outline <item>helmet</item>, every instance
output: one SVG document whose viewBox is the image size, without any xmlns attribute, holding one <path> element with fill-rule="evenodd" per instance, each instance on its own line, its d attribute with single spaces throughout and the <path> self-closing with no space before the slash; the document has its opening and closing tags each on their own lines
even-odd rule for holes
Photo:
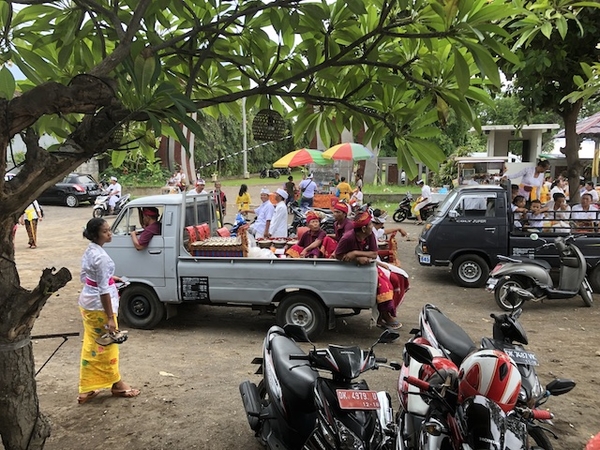
<svg viewBox="0 0 600 450">
<path fill-rule="evenodd" d="M 467 398 L 477 395 L 482 395 L 498 404 L 504 412 L 509 412 L 514 408 L 521 386 L 521 376 L 515 363 L 506 353 L 496 350 L 480 350 L 472 353 L 460 364 L 459 377 L 458 402 L 462 404 Z"/>
</svg>

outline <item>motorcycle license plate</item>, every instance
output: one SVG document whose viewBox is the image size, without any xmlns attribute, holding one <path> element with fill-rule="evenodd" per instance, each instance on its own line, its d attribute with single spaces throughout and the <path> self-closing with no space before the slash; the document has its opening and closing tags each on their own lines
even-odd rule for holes
<svg viewBox="0 0 600 450">
<path fill-rule="evenodd" d="M 376 391 L 366 390 L 348 390 L 338 389 L 336 391 L 340 408 L 342 409 L 363 410 L 376 410 L 380 408 L 380 403 L 378 399 Z"/>
<path fill-rule="evenodd" d="M 536 357 L 534 353 L 528 352 L 524 350 L 518 349 L 511 349 L 505 348 L 504 351 L 507 354 L 514 360 L 516 364 L 535 366 L 538 366 L 539 364 Z"/>
<path fill-rule="evenodd" d="M 430 264 L 431 262 L 431 255 L 420 255 L 419 258 L 419 262 L 425 264 Z"/>
</svg>

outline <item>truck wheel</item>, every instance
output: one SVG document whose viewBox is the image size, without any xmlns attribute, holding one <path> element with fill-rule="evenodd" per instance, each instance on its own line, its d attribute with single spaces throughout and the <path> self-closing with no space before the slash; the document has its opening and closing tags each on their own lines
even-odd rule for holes
<svg viewBox="0 0 600 450">
<path fill-rule="evenodd" d="M 396 222 L 400 223 L 406 219 L 407 218 L 407 214 L 406 210 L 402 209 L 398 209 L 393 215 L 393 220 Z"/>
<path fill-rule="evenodd" d="M 140 329 L 152 329 L 163 320 L 166 310 L 165 305 L 159 300 L 154 292 L 151 288 L 141 285 L 133 285 L 128 287 L 122 292 L 120 302 L 119 315 L 129 326 Z"/>
<path fill-rule="evenodd" d="M 600 293 L 600 264 L 598 264 L 591 270 L 589 278 L 588 279 L 595 293 Z"/>
<path fill-rule="evenodd" d="M 292 324 L 304 327 L 311 340 L 315 339 L 325 330 L 326 324 L 326 312 L 318 300 L 304 294 L 298 293 L 293 293 L 285 297 L 280 303 L 276 311 L 276 320 L 278 325 L 282 327 L 286 324 Z"/>
<path fill-rule="evenodd" d="M 65 204 L 70 207 L 77 207 L 79 204 L 79 199 L 75 196 L 70 194 L 65 197 Z"/>
<path fill-rule="evenodd" d="M 93 214 L 92 214 L 94 218 L 99 218 L 103 217 L 104 213 L 104 210 L 101 208 L 94 208 L 93 210 Z"/>
<path fill-rule="evenodd" d="M 513 306 L 508 300 L 507 295 L 509 287 L 516 287 L 521 289 L 525 289 L 522 283 L 515 279 L 510 278 L 508 279 L 503 279 L 499 281 L 494 290 L 494 297 L 497 304 L 502 310 L 507 311 L 511 311 L 514 309 L 520 308 L 524 302 L 523 298 L 519 298 L 519 301 Z"/>
<path fill-rule="evenodd" d="M 470 288 L 482 287 L 486 283 L 489 273 L 489 268 L 485 260 L 481 256 L 470 254 L 460 256 L 453 261 L 452 266 L 452 275 L 455 282 L 460 286 Z"/>
<path fill-rule="evenodd" d="M 581 287 L 579 292 L 581 296 L 586 307 L 591 307 L 593 304 L 593 292 L 589 282 L 586 278 L 584 280 Z"/>
</svg>

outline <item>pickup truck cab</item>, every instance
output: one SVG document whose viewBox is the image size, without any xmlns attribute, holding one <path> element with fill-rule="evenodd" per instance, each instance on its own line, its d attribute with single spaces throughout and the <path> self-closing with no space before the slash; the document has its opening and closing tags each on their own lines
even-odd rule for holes
<svg viewBox="0 0 600 450">
<path fill-rule="evenodd" d="M 116 264 L 116 273 L 127 277 L 131 284 L 122 290 L 119 317 L 130 326 L 145 329 L 152 328 L 165 318 L 176 314 L 176 304 L 187 303 L 226 306 L 246 306 L 266 312 L 275 312 L 278 325 L 292 323 L 304 326 L 312 337 L 318 336 L 326 327 L 334 328 L 337 310 L 349 310 L 341 315 L 359 314 L 361 310 L 375 307 L 377 280 L 376 265 L 361 266 L 330 259 L 265 259 L 248 257 L 248 237 L 228 238 L 234 246 L 221 246 L 227 239 L 214 238 L 217 234 L 217 223 L 214 203 L 209 195 L 150 195 L 134 200 L 125 206 L 112 225 L 113 239 L 103 246 Z M 162 234 L 152 238 L 147 248 L 137 252 L 132 243 L 130 230 L 141 230 L 141 210 L 145 207 L 157 207 Z M 204 241 L 193 235 L 196 230 L 205 232 Z M 219 245 L 206 247 L 211 242 Z"/>
<path fill-rule="evenodd" d="M 558 253 L 553 248 L 535 250 L 543 245 L 543 240 L 531 240 L 531 231 L 515 227 L 511 207 L 509 185 L 500 186 L 492 185 L 472 185 L 459 187 L 451 191 L 425 225 L 415 251 L 420 264 L 426 266 L 445 266 L 452 265 L 452 275 L 455 282 L 462 287 L 482 287 L 488 278 L 489 272 L 498 262 L 498 255 L 511 256 L 524 256 L 546 260 L 554 267 L 559 267 Z M 588 231 L 584 239 L 579 239 L 575 242 L 585 255 L 588 266 L 588 278 L 595 292 L 600 292 L 600 235 L 595 231 Z M 535 232 L 549 242 L 560 233 L 578 232 L 577 228 L 569 229 L 555 229 L 545 226 Z"/>
</svg>

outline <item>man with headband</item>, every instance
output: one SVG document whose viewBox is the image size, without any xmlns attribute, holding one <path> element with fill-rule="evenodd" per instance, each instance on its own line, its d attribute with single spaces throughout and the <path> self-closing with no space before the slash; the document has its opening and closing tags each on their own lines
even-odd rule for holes
<svg viewBox="0 0 600 450">
<path fill-rule="evenodd" d="M 334 257 L 335 250 L 340 240 L 345 233 L 354 229 L 353 223 L 347 216 L 349 212 L 349 206 L 347 203 L 339 202 L 332 207 L 334 222 L 334 234 L 331 234 L 324 238 L 321 251 L 326 258 Z"/>
<path fill-rule="evenodd" d="M 144 229 L 138 236 L 135 230 L 131 232 L 131 236 L 134 247 L 139 251 L 142 250 L 148 246 L 153 236 L 161 234 L 161 225 L 158 221 L 159 213 L 158 209 L 154 207 L 145 207 L 140 210 L 142 215 L 141 222 Z"/>
<path fill-rule="evenodd" d="M 372 218 L 369 212 L 364 211 L 358 213 L 353 222 L 353 231 L 346 233 L 338 243 L 335 253 L 335 257 L 339 260 L 350 262 L 354 262 L 360 265 L 367 265 L 375 262 L 377 258 L 377 254 L 378 246 L 376 237 L 372 230 Z M 378 279 L 376 300 L 379 313 L 377 324 L 380 326 L 397 329 L 402 326 L 397 320 L 393 299 L 394 293 L 394 288 L 390 280 L 381 267 L 377 266 Z"/>
</svg>

